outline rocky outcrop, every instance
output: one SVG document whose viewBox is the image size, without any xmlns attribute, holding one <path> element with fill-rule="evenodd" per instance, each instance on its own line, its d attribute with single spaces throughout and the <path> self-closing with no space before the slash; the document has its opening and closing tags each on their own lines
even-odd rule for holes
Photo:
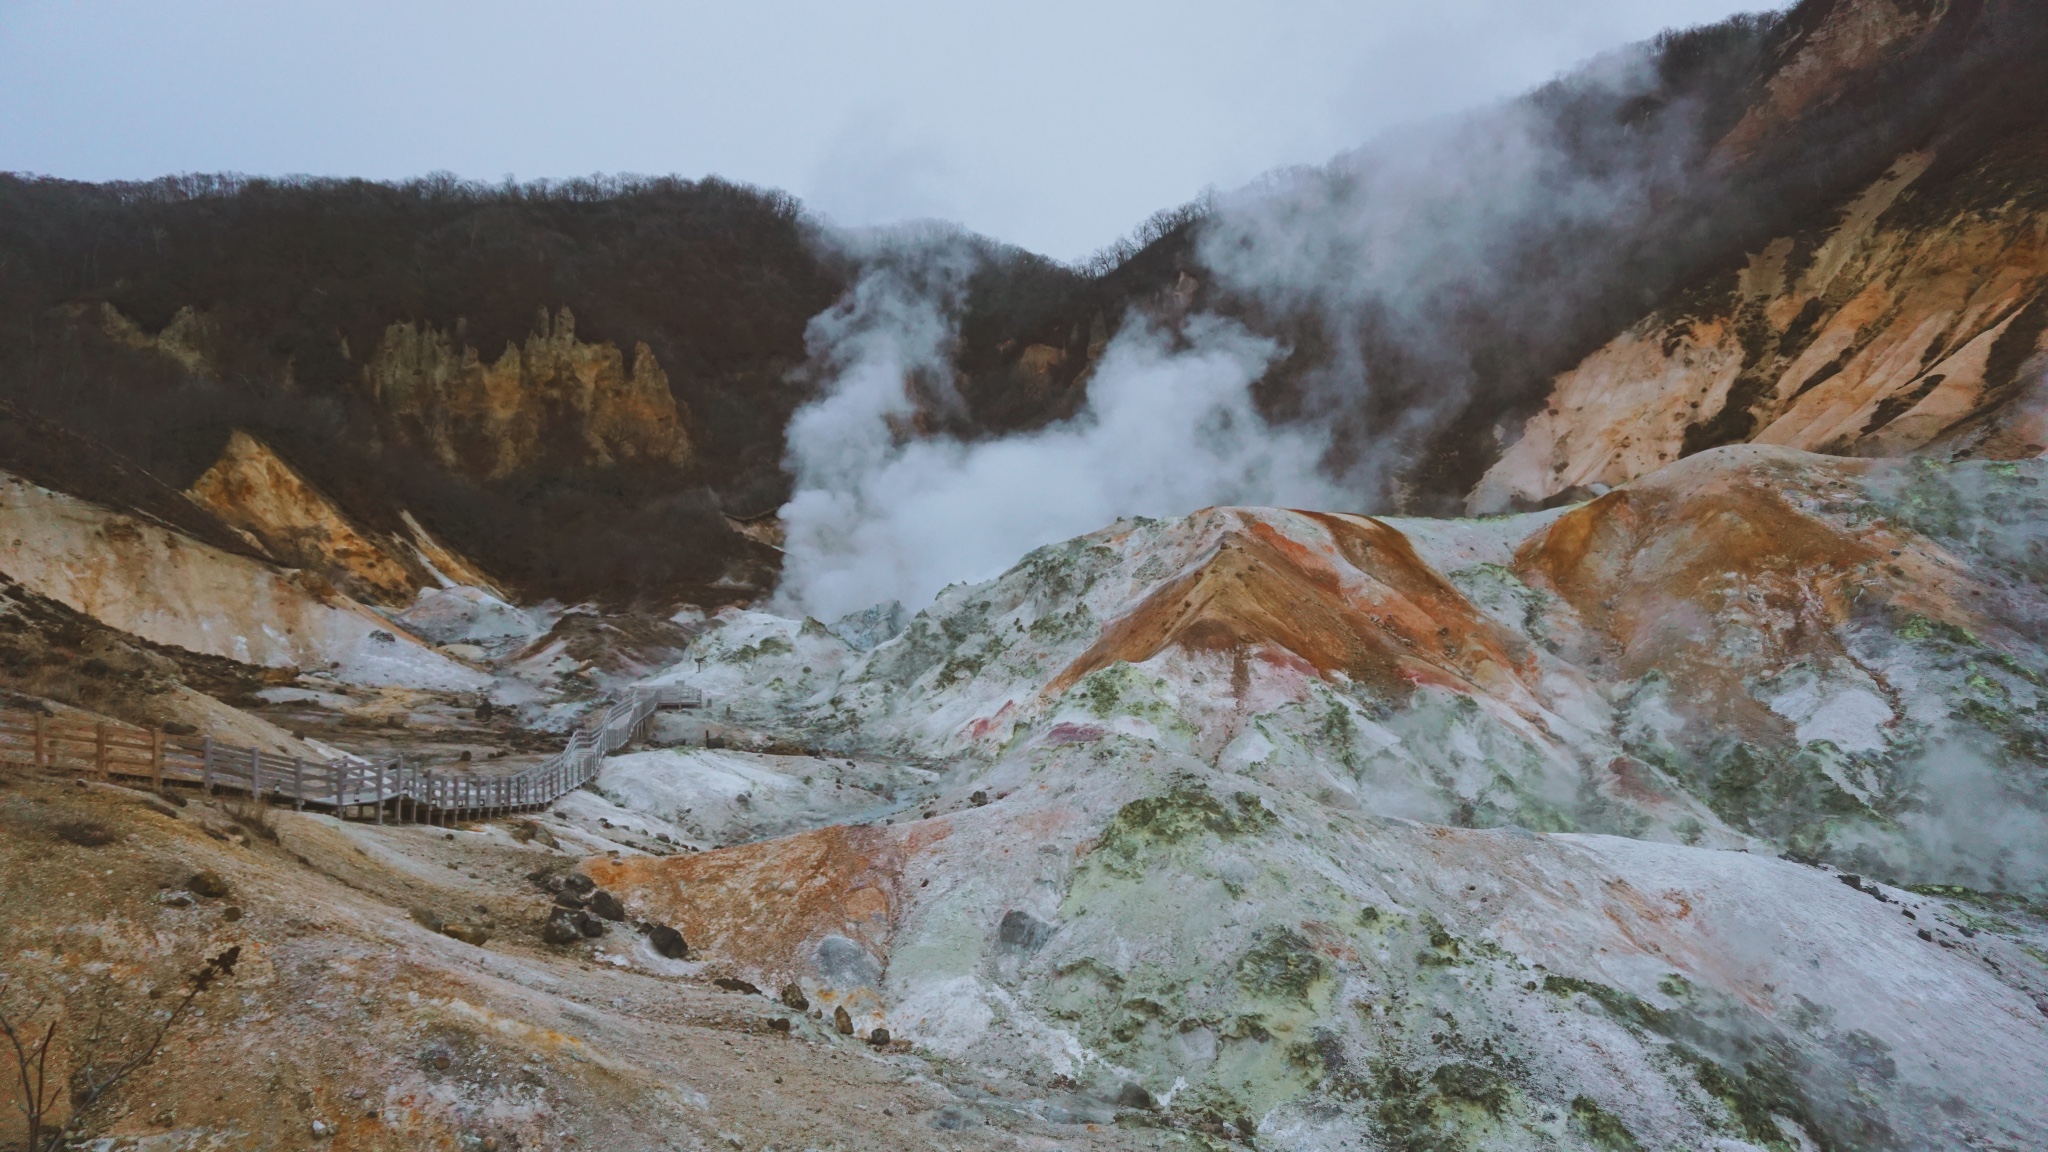
<svg viewBox="0 0 2048 1152">
<path fill-rule="evenodd" d="M 1641 321 L 1555 380 L 1551 396 L 1470 494 L 1467 507 L 1483 514 L 1619 485 L 1705 447 L 1747 441 L 1842 455 L 1893 456 L 1928 450 L 2005 459 L 2039 455 L 2048 443 L 2041 410 L 2043 331 L 2048 325 L 2048 204 L 2037 181 L 2048 140 L 2016 142 L 1979 164 L 1928 183 L 1940 157 L 1926 151 L 1908 154 L 1848 204 L 1828 230 L 1776 239 L 1749 257 L 1745 266 Z"/>
<path fill-rule="evenodd" d="M 167 358 L 192 375 L 209 374 L 213 370 L 205 346 L 216 334 L 208 316 L 189 306 L 180 308 L 160 331 L 151 334 L 111 304 L 102 302 L 98 308 L 101 327 L 107 337 L 129 348 L 151 351 Z"/>
<path fill-rule="evenodd" d="M 239 429 L 231 436 L 219 459 L 188 490 L 191 498 L 258 543 L 270 556 L 288 565 L 316 572 L 356 598 L 393 607 L 408 606 L 421 590 L 451 583 L 477 587 L 503 597 L 473 564 L 434 540 L 408 513 L 401 515 L 411 540 L 359 528 L 345 513 L 265 444 Z"/>
<path fill-rule="evenodd" d="M 496 480 L 542 464 L 562 466 L 605 465 L 634 460 L 681 466 L 691 455 L 686 415 L 671 393 L 668 377 L 646 343 L 636 345 L 630 372 L 617 345 L 578 341 L 573 314 L 565 307 L 551 316 L 544 308 L 524 345 L 507 344 L 497 359 L 488 361 L 466 339 L 463 323 L 450 334 L 425 323 L 390 324 L 362 372 L 371 395 L 405 437 L 416 441 L 445 467 Z"/>
</svg>

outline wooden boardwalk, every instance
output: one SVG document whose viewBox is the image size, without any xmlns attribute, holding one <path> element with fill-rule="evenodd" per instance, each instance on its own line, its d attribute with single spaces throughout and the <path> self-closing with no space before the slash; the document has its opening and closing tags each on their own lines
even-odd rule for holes
<svg viewBox="0 0 2048 1152">
<path fill-rule="evenodd" d="M 0 761 L 115 782 L 145 782 L 158 791 L 173 787 L 246 795 L 250 799 L 330 812 L 345 818 L 443 823 L 540 808 L 594 778 L 605 755 L 633 741 L 649 718 L 659 710 L 703 707 L 703 695 L 691 689 L 634 687 L 606 699 L 604 707 L 573 732 L 565 747 L 546 761 L 519 772 L 495 776 L 437 773 L 409 764 L 403 756 L 375 763 L 356 759 L 309 761 L 115 722 L 73 719 L 22 711 L 0 711 Z"/>
</svg>

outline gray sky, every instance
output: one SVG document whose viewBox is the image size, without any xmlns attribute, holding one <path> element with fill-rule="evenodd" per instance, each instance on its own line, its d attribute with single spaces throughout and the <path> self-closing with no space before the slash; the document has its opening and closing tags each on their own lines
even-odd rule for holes
<svg viewBox="0 0 2048 1152">
<path fill-rule="evenodd" d="M 448 3 L 0 0 L 0 168 L 98 180 L 198 171 L 403 177 L 438 170 L 491 180 L 628 172 L 719 176 L 787 189 L 841 224 L 937 215 L 1058 258 L 1078 257 L 1116 238 L 1149 213 L 1284 164 L 1320 161 L 1387 126 L 1523 91 L 1590 55 L 1657 32 L 1760 6 L 1721 0 L 1047 0 L 1031 4 L 873 0 L 867 4 L 780 0 Z"/>
</svg>

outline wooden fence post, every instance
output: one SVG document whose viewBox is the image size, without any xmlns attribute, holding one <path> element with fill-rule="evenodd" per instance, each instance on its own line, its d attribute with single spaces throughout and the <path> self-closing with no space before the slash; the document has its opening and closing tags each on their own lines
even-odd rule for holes
<svg viewBox="0 0 2048 1152">
<path fill-rule="evenodd" d="M 384 807 L 385 795 L 385 763 L 379 759 L 377 763 L 376 776 L 376 814 L 375 819 L 377 824 L 382 825 L 385 821 Z"/>
<path fill-rule="evenodd" d="M 262 753 L 260 748 L 251 748 L 250 753 L 250 790 L 252 802 L 260 804 L 264 803 L 261 781 L 262 771 Z"/>
<path fill-rule="evenodd" d="M 162 793 L 164 786 L 165 760 L 163 741 L 164 743 L 164 734 L 161 728 L 151 728 L 152 750 L 152 768 L 155 791 Z"/>
<path fill-rule="evenodd" d="M 344 817 L 343 808 L 346 797 L 346 788 L 349 773 L 348 764 L 342 761 L 329 761 L 329 767 L 335 778 L 334 808 L 337 821 Z"/>
</svg>

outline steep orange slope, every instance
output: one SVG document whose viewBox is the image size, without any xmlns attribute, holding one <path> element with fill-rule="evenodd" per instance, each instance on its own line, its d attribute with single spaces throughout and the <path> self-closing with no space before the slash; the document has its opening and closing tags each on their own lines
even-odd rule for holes
<svg viewBox="0 0 2048 1152">
<path fill-rule="evenodd" d="M 1862 520 L 1853 510 L 1871 463 L 1740 445 L 1695 456 L 1575 509 L 1521 546 L 1516 565 L 1529 584 L 1556 593 L 1574 609 L 1585 628 L 1565 654 L 1603 679 L 1632 679 L 1656 671 L 1677 683 L 1681 707 L 1751 737 L 1784 735 L 1787 726 L 1744 687 L 1749 679 L 1805 657 L 1846 658 L 1844 630 L 1857 614 L 1889 614 L 1897 621 L 1916 616 L 1982 634 L 1998 632 L 1997 624 L 1971 605 L 1987 588 L 1935 542 L 1883 519 Z"/>
<path fill-rule="evenodd" d="M 413 539 L 378 535 L 362 528 L 266 444 L 239 429 L 231 435 L 218 460 L 191 485 L 189 497 L 260 544 L 268 554 L 281 562 L 316 572 L 356 597 L 395 607 L 407 606 L 421 589 L 440 585 L 436 575 L 498 593 L 470 562 L 436 542 L 406 513 L 400 513 Z"/>
<path fill-rule="evenodd" d="M 1325 676 L 1339 673 L 1397 700 L 1422 683 L 1502 696 L 1526 704 L 1528 692 L 1517 677 L 1531 666 L 1528 645 L 1478 612 L 1453 586 L 1422 562 L 1403 534 L 1380 521 L 1360 516 L 1231 509 L 1199 514 L 1231 520 L 1208 555 L 1105 626 L 1099 640 L 1048 684 L 1046 694 L 1056 696 L 1090 673 L 1120 661 L 1138 664 L 1171 647 L 1244 656 L 1261 650 L 1289 654 Z"/>
</svg>

